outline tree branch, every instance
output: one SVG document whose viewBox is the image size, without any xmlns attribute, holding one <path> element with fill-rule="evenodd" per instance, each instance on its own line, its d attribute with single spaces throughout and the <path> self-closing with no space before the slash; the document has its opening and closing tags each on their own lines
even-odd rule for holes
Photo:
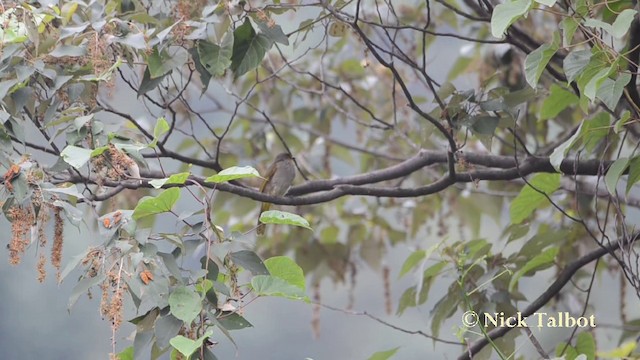
<svg viewBox="0 0 640 360">
<path fill-rule="evenodd" d="M 510 181 L 539 172 L 557 173 L 547 157 L 529 157 L 522 161 L 519 166 L 511 156 L 472 153 L 463 155 L 467 163 L 486 168 L 465 172 L 459 172 L 452 178 L 448 174 L 436 182 L 422 186 L 410 188 L 371 186 L 365 185 L 403 178 L 427 166 L 448 163 L 448 153 L 428 150 L 421 150 L 417 155 L 396 165 L 367 173 L 328 180 L 309 181 L 290 189 L 287 197 L 276 197 L 262 193 L 252 188 L 228 183 L 218 184 L 206 183 L 204 177 L 191 174 L 190 179 L 205 187 L 214 188 L 258 201 L 267 202 L 282 205 L 307 205 L 323 203 L 348 195 L 356 195 L 380 197 L 418 197 L 437 193 L 457 183 L 465 183 L 485 180 L 500 181 Z M 565 159 L 561 165 L 561 172 L 568 175 L 602 175 L 602 169 L 607 169 L 613 161 Z M 152 188 L 147 182 L 102 180 L 100 184 L 110 187 L 124 186 L 129 189 Z M 95 177 L 88 178 L 77 174 L 57 179 L 53 183 L 98 183 Z M 141 171 L 141 175 L 146 178 L 164 178 L 165 176 L 161 171 Z M 172 184 L 164 187 L 183 187 L 188 185 L 182 184 Z"/>
</svg>

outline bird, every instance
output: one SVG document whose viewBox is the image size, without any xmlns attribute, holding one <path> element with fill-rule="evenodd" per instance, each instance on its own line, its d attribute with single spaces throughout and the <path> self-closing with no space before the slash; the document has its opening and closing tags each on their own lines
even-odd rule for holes
<svg viewBox="0 0 640 360">
<path fill-rule="evenodd" d="M 269 168 L 262 184 L 260 188 L 260 192 L 270 195 L 277 196 L 282 196 L 286 194 L 294 181 L 296 174 L 296 170 L 294 162 L 294 158 L 287 152 L 278 154 L 274 161 Z M 258 216 L 257 229 L 257 235 L 260 236 L 264 235 L 265 229 L 265 224 L 261 223 L 259 219 L 262 213 L 269 210 L 272 204 L 264 202 L 261 206 L 260 212 Z"/>
</svg>

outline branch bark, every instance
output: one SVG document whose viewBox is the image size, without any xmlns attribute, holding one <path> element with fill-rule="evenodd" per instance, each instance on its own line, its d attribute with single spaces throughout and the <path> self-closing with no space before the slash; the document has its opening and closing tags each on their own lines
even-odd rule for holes
<svg viewBox="0 0 640 360">
<path fill-rule="evenodd" d="M 255 189 L 238 184 L 215 184 L 205 182 L 205 176 L 190 175 L 190 179 L 205 187 L 227 192 L 259 201 L 283 205 L 309 205 L 327 202 L 348 195 L 383 197 L 418 197 L 437 193 L 457 183 L 467 183 L 485 180 L 500 181 L 509 181 L 537 173 L 556 173 L 548 157 L 528 157 L 516 163 L 514 157 L 488 154 L 468 153 L 457 155 L 468 164 L 482 168 L 465 172 L 457 172 L 453 178 L 448 173 L 438 180 L 430 184 L 414 187 L 396 187 L 372 186 L 372 184 L 403 178 L 429 166 L 448 164 L 449 153 L 443 151 L 421 150 L 414 156 L 396 165 L 362 174 L 327 180 L 309 181 L 290 189 L 287 197 L 276 197 L 264 194 Z M 565 175 L 585 175 L 590 176 L 603 175 L 613 161 L 565 159 L 560 168 Z M 122 186 L 129 189 L 152 188 L 147 182 L 105 180 L 100 182 L 103 186 L 112 187 Z M 96 178 L 74 174 L 67 177 L 54 179 L 53 184 L 70 183 L 98 183 Z M 164 173 L 157 171 L 141 171 L 142 177 L 155 179 L 164 178 Z M 172 184 L 165 187 L 183 187 L 189 184 Z"/>
</svg>

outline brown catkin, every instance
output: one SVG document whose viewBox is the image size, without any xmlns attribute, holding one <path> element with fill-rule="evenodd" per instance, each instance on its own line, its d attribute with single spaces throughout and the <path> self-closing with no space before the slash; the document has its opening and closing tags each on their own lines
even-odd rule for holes
<svg viewBox="0 0 640 360">
<path fill-rule="evenodd" d="M 9 254 L 10 252 L 9 264 L 16 265 L 21 262 L 21 256 L 29 244 L 29 240 L 27 237 L 28 231 L 31 227 L 33 222 L 33 213 L 29 207 L 25 209 L 17 206 L 14 206 L 8 210 L 9 217 L 11 218 L 12 236 L 9 246 Z"/>
<path fill-rule="evenodd" d="M 45 267 L 46 263 L 46 257 L 42 254 L 40 254 L 37 265 L 37 269 L 38 275 L 37 280 L 41 283 L 43 283 L 46 278 L 46 271 Z"/>
<path fill-rule="evenodd" d="M 122 323 L 123 313 L 123 300 L 125 292 L 123 287 L 118 287 L 115 292 L 111 300 L 111 305 L 109 310 L 108 317 L 112 324 L 112 330 L 117 331 Z"/>
<path fill-rule="evenodd" d="M 103 319 L 108 316 L 109 311 L 110 307 L 109 296 L 109 289 L 110 289 L 108 280 L 104 280 L 100 285 L 101 291 L 102 293 L 101 298 L 100 309 L 100 313 L 103 318 Z"/>
<path fill-rule="evenodd" d="M 320 283 L 316 282 L 313 286 L 313 297 L 314 303 L 312 309 L 312 318 L 311 322 L 312 332 L 314 339 L 318 339 L 320 335 L 320 312 L 321 308 L 320 306 L 321 298 L 320 287 Z"/>
<path fill-rule="evenodd" d="M 49 219 L 49 206 L 42 206 L 38 215 L 38 243 L 41 248 L 45 247 L 47 243 L 47 239 L 45 229 Z"/>
<path fill-rule="evenodd" d="M 62 256 L 63 242 L 64 237 L 63 236 L 64 223 L 62 217 L 62 209 L 57 207 L 54 210 L 54 237 L 51 255 L 51 264 L 55 267 L 58 272 L 58 277 L 60 272 Z"/>
<path fill-rule="evenodd" d="M 386 313 L 391 316 L 392 310 L 391 288 L 390 286 L 390 270 L 388 266 L 384 266 L 383 269 L 383 281 L 384 289 L 385 307 Z"/>
</svg>

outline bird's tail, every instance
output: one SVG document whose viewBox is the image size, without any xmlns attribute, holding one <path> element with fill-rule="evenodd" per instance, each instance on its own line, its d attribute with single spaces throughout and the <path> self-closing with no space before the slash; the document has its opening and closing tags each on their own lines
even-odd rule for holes
<svg viewBox="0 0 640 360">
<path fill-rule="evenodd" d="M 266 224 L 261 223 L 259 219 L 262 213 L 269 210 L 269 209 L 271 205 L 270 203 L 262 203 L 260 211 L 258 218 L 257 227 L 257 235 L 259 236 L 263 236 L 265 231 L 266 225 Z"/>
</svg>

